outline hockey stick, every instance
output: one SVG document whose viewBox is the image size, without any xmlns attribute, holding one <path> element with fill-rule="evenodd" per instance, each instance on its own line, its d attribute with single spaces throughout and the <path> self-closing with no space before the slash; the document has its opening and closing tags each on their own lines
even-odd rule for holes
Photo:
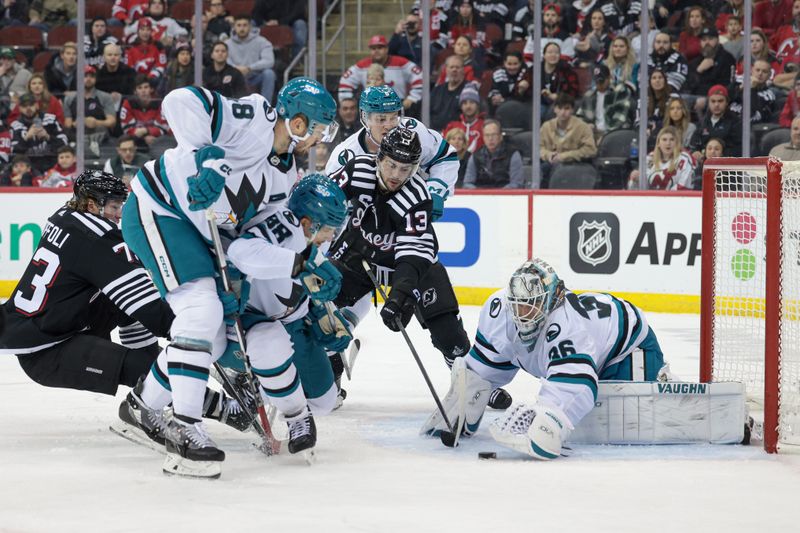
<svg viewBox="0 0 800 533">
<path fill-rule="evenodd" d="M 438 409 L 450 432 L 454 434 L 454 429 L 447 416 L 440 400 L 434 388 L 426 370 L 419 356 L 412 343 L 408 334 L 399 317 L 398 316 L 396 323 L 406 342 L 418 366 L 433 397 Z M 367 274 L 378 292 L 386 303 L 388 297 L 373 273 L 370 266 L 367 261 L 362 259 L 362 265 Z"/>
<path fill-rule="evenodd" d="M 249 387 L 255 401 L 260 423 L 254 418 L 252 424 L 265 442 L 262 451 L 268 455 L 279 454 L 282 442 L 274 436 L 266 412 L 263 400 L 256 384 L 249 358 L 247 354 L 244 333 L 238 313 L 234 316 L 234 329 L 241 348 L 245 367 L 245 373 Z M 224 290 L 228 292 L 232 290 L 227 268 L 227 264 L 216 221 L 216 215 L 212 208 L 205 210 L 214 249 L 217 259 Z M 216 361 L 214 365 L 223 381 L 223 385 L 241 405 L 245 410 L 247 405 L 241 397 L 225 371 Z"/>
</svg>

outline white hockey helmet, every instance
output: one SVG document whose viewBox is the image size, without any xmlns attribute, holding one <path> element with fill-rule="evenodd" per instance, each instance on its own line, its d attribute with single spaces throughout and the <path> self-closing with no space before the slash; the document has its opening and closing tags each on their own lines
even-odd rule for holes
<svg viewBox="0 0 800 533">
<path fill-rule="evenodd" d="M 525 262 L 513 273 L 508 286 L 506 297 L 509 304 L 509 311 L 518 330 L 518 335 L 523 342 L 532 342 L 540 332 L 546 321 L 549 314 L 563 302 L 565 289 L 563 282 L 548 263 L 538 258 L 534 258 Z"/>
</svg>

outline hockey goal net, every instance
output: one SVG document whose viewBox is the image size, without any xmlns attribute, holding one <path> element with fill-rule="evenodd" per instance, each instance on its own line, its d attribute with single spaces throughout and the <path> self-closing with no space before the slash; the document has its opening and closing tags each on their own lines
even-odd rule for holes
<svg viewBox="0 0 800 533">
<path fill-rule="evenodd" d="M 763 412 L 764 448 L 771 453 L 777 452 L 779 444 L 800 444 L 800 162 L 783 162 L 774 158 L 720 158 L 707 161 L 703 171 L 703 218 L 701 316 L 701 381 L 739 381 L 745 384 L 752 412 L 756 418 Z"/>
</svg>

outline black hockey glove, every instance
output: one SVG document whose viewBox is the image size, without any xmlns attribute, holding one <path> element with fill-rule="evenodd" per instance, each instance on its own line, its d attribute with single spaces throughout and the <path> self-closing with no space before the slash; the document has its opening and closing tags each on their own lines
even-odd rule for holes
<svg viewBox="0 0 800 533">
<path fill-rule="evenodd" d="M 397 332 L 401 329 L 400 324 L 404 328 L 408 325 L 414 313 L 415 307 L 417 302 L 417 298 L 414 292 L 414 284 L 408 281 L 401 281 L 394 284 L 380 313 L 382 319 L 385 325 L 391 330 Z"/>
</svg>

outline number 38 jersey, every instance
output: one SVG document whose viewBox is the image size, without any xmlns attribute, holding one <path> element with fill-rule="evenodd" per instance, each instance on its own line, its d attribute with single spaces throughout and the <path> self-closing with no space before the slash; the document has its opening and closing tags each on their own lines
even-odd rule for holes
<svg viewBox="0 0 800 533">
<path fill-rule="evenodd" d="M 539 335 L 533 343 L 525 343 L 520 340 L 506 296 L 506 288 L 493 293 L 482 308 L 474 344 L 467 360 L 467 366 L 497 387 L 509 383 L 520 369 L 542 379 L 539 402 L 559 407 L 575 426 L 593 407 L 597 397 L 597 386 L 604 369 L 623 360 L 643 342 L 650 330 L 643 313 L 630 303 L 605 293 L 584 293 L 580 295 L 567 291 L 563 304 L 551 312 Z"/>
<path fill-rule="evenodd" d="M 103 294 L 113 305 L 157 336 L 166 337 L 173 317 L 168 305 L 160 299 L 159 293 L 146 272 L 124 242 L 120 231 L 115 224 L 102 217 L 64 207 L 49 218 L 37 248 L 23 275 L 5 305 L 7 317 L 6 329 L 0 337 L 0 354 L 25 354 L 44 349 L 62 342 L 83 331 L 89 330 L 93 321 L 90 304 Z"/>
</svg>

